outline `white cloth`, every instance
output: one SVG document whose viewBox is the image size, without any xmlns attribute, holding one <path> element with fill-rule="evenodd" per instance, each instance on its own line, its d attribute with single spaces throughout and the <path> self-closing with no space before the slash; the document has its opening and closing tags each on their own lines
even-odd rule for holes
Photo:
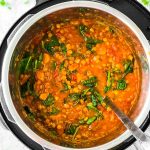
<svg viewBox="0 0 150 150">
<path fill-rule="evenodd" d="M 9 29 L 18 18 L 24 13 L 35 5 L 35 0 L 7 0 L 8 3 L 10 3 L 11 9 L 7 8 L 9 7 L 4 7 L 0 6 L 0 45 L 2 41 L 2 40 Z M 29 150 L 29 148 L 28 148 L 23 144 L 9 131 L 4 129 L 0 126 L 0 150 Z M 136 149 L 133 144 L 131 147 L 126 150 L 136 150 Z M 146 133 L 150 135 L 150 127 L 148 132 Z M 150 10 L 150 6 L 146 7 Z"/>
</svg>

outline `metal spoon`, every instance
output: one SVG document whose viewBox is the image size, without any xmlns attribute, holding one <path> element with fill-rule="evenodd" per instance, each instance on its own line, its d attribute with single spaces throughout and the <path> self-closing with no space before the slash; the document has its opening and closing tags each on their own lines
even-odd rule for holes
<svg viewBox="0 0 150 150">
<path fill-rule="evenodd" d="M 132 134 L 136 139 L 136 140 L 140 142 L 140 144 L 138 144 L 142 147 L 139 147 L 139 150 L 150 150 L 150 137 L 145 134 L 141 129 L 134 124 L 134 122 L 129 119 L 115 104 L 111 101 L 109 97 L 105 97 L 104 100 L 104 101 L 115 113 L 122 122 L 124 125 Z"/>
</svg>

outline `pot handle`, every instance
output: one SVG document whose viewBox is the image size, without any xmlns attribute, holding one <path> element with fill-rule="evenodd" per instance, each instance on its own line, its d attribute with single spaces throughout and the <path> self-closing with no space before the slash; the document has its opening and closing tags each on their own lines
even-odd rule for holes
<svg viewBox="0 0 150 150">
<path fill-rule="evenodd" d="M 8 120 L 13 123 L 16 124 L 16 123 L 9 111 L 7 106 L 5 102 L 4 95 L 3 97 L 3 92 L 1 82 L 0 84 L 0 102 L 4 112 Z M 3 123 L 5 121 L 1 119 Z M 2 117 L 2 116 L 1 115 L 1 117 Z"/>
</svg>

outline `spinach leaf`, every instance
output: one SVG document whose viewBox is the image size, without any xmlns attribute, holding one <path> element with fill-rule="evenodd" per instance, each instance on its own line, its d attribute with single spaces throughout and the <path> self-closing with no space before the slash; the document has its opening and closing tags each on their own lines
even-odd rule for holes
<svg viewBox="0 0 150 150">
<path fill-rule="evenodd" d="M 89 90 L 90 92 L 90 88 L 86 89 L 81 92 L 81 99 L 85 100 L 83 101 L 87 100 L 87 95 L 86 95 Z"/>
<path fill-rule="evenodd" d="M 63 54 L 66 54 L 67 52 L 67 48 L 65 44 L 63 43 L 61 43 L 60 46 Z"/>
<path fill-rule="evenodd" d="M 111 76 L 111 72 L 109 71 L 107 71 L 107 84 L 104 89 L 105 94 L 106 93 L 112 88 L 112 84 L 113 80 Z"/>
<path fill-rule="evenodd" d="M 87 106 L 88 109 L 91 110 L 96 111 L 94 112 L 99 113 L 99 109 L 98 111 L 97 107 L 95 107 L 92 103 L 88 103 Z"/>
<path fill-rule="evenodd" d="M 91 95 L 91 98 L 93 106 L 96 107 L 97 105 L 97 97 L 96 99 L 95 95 Z"/>
<path fill-rule="evenodd" d="M 28 106 L 24 106 L 24 109 L 28 117 L 31 121 L 35 121 L 35 115 L 33 114 Z"/>
<path fill-rule="evenodd" d="M 26 58 L 24 58 L 20 61 L 19 68 L 20 74 L 26 73 L 27 72 L 31 70 L 32 69 L 31 65 L 32 67 L 32 57 L 30 56 Z"/>
<path fill-rule="evenodd" d="M 73 124 L 69 124 L 65 130 L 65 133 L 69 135 L 74 135 L 75 134 L 78 127 L 78 125 Z"/>
<path fill-rule="evenodd" d="M 39 69 L 42 63 L 43 56 L 42 52 L 39 57 L 37 58 L 39 59 L 35 59 L 35 61 L 33 63 L 33 68 L 34 70 Z"/>
<path fill-rule="evenodd" d="M 120 79 L 122 80 L 118 80 L 117 83 L 117 89 L 120 90 L 125 90 L 127 86 L 127 84 L 125 80 L 126 79 Z"/>
<path fill-rule="evenodd" d="M 68 89 L 70 89 L 70 85 L 69 87 L 65 81 L 63 84 L 64 88 L 64 89 L 60 91 L 63 92 L 70 90 Z"/>
<path fill-rule="evenodd" d="M 98 103 L 102 104 L 103 102 L 103 97 L 101 95 L 96 89 L 92 88 L 90 90 L 91 92 L 95 97 L 96 98 Z"/>
<path fill-rule="evenodd" d="M 57 67 L 56 61 L 53 61 L 51 65 L 51 67 L 53 71 L 56 70 L 56 65 Z"/>
<path fill-rule="evenodd" d="M 97 77 L 93 76 L 95 77 L 92 77 L 84 81 L 83 80 L 83 85 L 89 87 L 95 87 L 97 84 Z"/>
<path fill-rule="evenodd" d="M 20 93 L 22 98 L 25 98 L 26 93 L 28 90 L 28 83 L 29 85 L 28 80 L 26 83 L 20 86 Z"/>
<path fill-rule="evenodd" d="M 54 139 L 56 139 L 58 136 L 58 134 L 56 130 L 55 129 L 51 129 L 49 132 L 51 137 Z"/>
<path fill-rule="evenodd" d="M 55 107 L 52 107 L 52 112 L 51 110 L 50 115 L 56 115 L 61 111 Z"/>
<path fill-rule="evenodd" d="M 78 101 L 81 97 L 80 93 L 70 93 L 69 96 L 69 98 L 73 100 L 74 101 Z"/>
<path fill-rule="evenodd" d="M 54 104 L 54 100 L 55 100 L 53 96 L 50 94 L 49 94 L 47 98 L 45 98 L 47 99 L 43 101 L 43 105 L 48 106 L 49 106 Z"/>
<path fill-rule="evenodd" d="M 85 123 L 84 119 L 80 119 L 82 120 L 79 120 L 79 124 L 81 125 L 85 124 Z"/>
<path fill-rule="evenodd" d="M 134 62 L 135 61 L 127 60 L 125 61 L 124 62 L 124 78 L 128 73 L 132 73 L 133 72 Z"/>
<path fill-rule="evenodd" d="M 88 27 L 82 24 L 80 25 L 79 26 L 79 30 L 80 34 L 84 37 L 86 32 L 88 31 Z"/>
<path fill-rule="evenodd" d="M 96 116 L 89 118 L 86 123 L 89 125 L 93 123 L 97 118 Z"/>
<path fill-rule="evenodd" d="M 54 34 L 51 38 L 51 41 L 50 42 L 45 44 L 44 46 L 47 51 L 52 55 L 56 54 L 55 53 L 55 51 L 54 47 L 56 46 L 60 46 L 60 44 L 58 39 Z"/>
<path fill-rule="evenodd" d="M 60 72 L 64 67 L 65 63 L 65 59 L 60 65 Z"/>
<path fill-rule="evenodd" d="M 94 46 L 96 46 L 96 44 L 101 43 L 103 43 L 103 40 L 94 39 L 89 37 L 87 37 L 85 38 L 86 44 L 86 48 L 91 51 Z"/>
</svg>

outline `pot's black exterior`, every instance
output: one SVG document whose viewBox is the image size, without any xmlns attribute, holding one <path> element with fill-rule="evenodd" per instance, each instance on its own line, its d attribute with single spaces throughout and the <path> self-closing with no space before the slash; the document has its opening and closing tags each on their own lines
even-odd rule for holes
<svg viewBox="0 0 150 150">
<path fill-rule="evenodd" d="M 135 0 L 96 0 L 99 2 L 103 2 L 107 3 L 112 7 L 116 8 L 117 9 L 123 13 L 136 23 L 145 35 L 148 40 L 150 41 L 150 13 L 142 6 Z M 1 66 L 2 66 L 3 59 L 5 52 L 7 48 L 7 40 L 9 36 L 17 25 L 21 21 L 29 14 L 35 14 L 41 10 L 58 3 L 68 1 L 70 0 L 52 0 L 48 2 L 45 2 L 37 6 L 36 6 L 30 10 L 19 19 L 11 28 L 8 32 L 3 41 L 0 47 L 0 72 L 2 72 Z M 30 148 L 34 150 L 43 150 L 42 146 L 36 143 L 32 140 L 26 135 L 25 135 L 17 125 L 9 121 L 6 116 L 0 104 L 0 111 L 8 127 L 17 138 Z M 135 139 L 132 135 L 131 137 L 119 145 L 118 145 L 111 150 L 123 150 L 128 147 L 135 142 Z M 146 130 L 150 123 L 150 112 L 149 114 L 141 126 L 141 128 L 144 132 Z M 1 74 L 0 76 L 0 81 L 1 79 Z"/>
</svg>

